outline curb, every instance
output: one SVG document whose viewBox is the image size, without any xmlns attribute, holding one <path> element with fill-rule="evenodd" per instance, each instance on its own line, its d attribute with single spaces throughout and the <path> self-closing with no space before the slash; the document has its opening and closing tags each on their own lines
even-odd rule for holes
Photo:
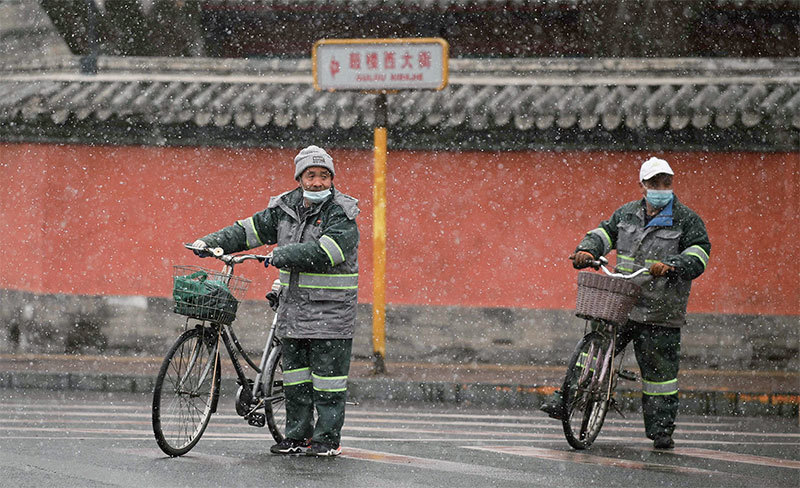
<svg viewBox="0 0 800 488">
<path fill-rule="evenodd" d="M 504 409 L 523 409 L 536 410 L 546 397 L 554 391 L 555 387 L 534 385 L 409 381 L 380 378 L 370 379 L 353 378 L 349 380 L 348 389 L 349 400 L 357 402 L 370 401 L 398 404 L 423 404 L 459 406 L 474 406 Z M 680 393 L 680 413 L 686 415 L 733 416 L 761 417 L 766 416 L 797 418 L 800 414 L 800 395 L 793 393 L 750 393 L 719 391 L 686 390 Z M 114 374 L 52 373 L 20 371 L 0 372 L 0 388 L 13 389 L 40 389 L 56 391 L 97 391 L 104 392 L 149 393 L 153 391 L 155 377 L 136 375 Z M 619 389 L 617 397 L 620 409 L 625 413 L 640 412 L 640 390 Z M 224 378 L 222 382 L 222 391 L 232 394 L 238 387 L 234 378 Z"/>
</svg>

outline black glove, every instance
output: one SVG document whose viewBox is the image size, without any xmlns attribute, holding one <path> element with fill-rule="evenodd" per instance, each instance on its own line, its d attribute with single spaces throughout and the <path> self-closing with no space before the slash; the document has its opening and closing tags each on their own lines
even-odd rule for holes
<svg viewBox="0 0 800 488">
<path fill-rule="evenodd" d="M 266 298 L 269 302 L 269 306 L 274 310 L 272 311 L 277 311 L 278 306 L 279 302 L 278 292 L 274 290 L 272 290 L 266 294 Z"/>
</svg>

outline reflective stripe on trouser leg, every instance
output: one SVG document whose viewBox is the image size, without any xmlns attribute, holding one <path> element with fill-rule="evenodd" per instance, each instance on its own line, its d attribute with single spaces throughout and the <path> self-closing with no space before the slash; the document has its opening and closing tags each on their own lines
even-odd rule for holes
<svg viewBox="0 0 800 488">
<path fill-rule="evenodd" d="M 282 349 L 282 361 L 284 372 L 284 388 L 286 399 L 286 437 L 297 440 L 310 439 L 313 433 L 313 395 L 310 363 L 309 365 L 310 349 L 310 341 L 306 339 L 294 339 L 284 338 Z"/>
<path fill-rule="evenodd" d="M 313 392 L 314 403 L 317 414 L 317 420 L 313 434 L 313 440 L 330 444 L 339 445 L 341 438 L 341 430 L 344 422 L 347 391 L 347 377 L 349 373 L 352 339 L 311 339 L 311 357 Z"/>
<path fill-rule="evenodd" d="M 645 395 L 655 396 L 662 395 L 670 395 L 678 393 L 678 383 L 677 378 L 662 382 L 653 382 L 642 379 L 642 393 Z"/>
<path fill-rule="evenodd" d="M 307 383 L 312 382 L 311 370 L 309 366 L 297 369 L 284 371 L 283 376 L 284 380 L 284 386 L 295 386 L 303 383 Z"/>
<path fill-rule="evenodd" d="M 679 403 L 677 379 L 678 375 L 680 350 L 680 328 L 636 324 L 636 332 L 633 339 L 636 356 L 642 375 L 642 401 L 644 422 L 647 436 L 651 438 L 664 434 L 669 435 L 673 434 Z"/>
<path fill-rule="evenodd" d="M 328 392 L 342 392 L 347 390 L 347 382 L 348 376 L 323 377 L 313 374 L 312 379 L 313 389 L 317 391 Z"/>
</svg>

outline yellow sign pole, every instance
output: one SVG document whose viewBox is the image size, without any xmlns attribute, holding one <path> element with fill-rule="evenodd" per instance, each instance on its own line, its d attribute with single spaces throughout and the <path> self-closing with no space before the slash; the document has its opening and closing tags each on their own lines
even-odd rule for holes
<svg viewBox="0 0 800 488">
<path fill-rule="evenodd" d="M 385 311 L 386 291 L 386 172 L 387 150 L 387 91 L 427 89 L 443 90 L 448 82 L 449 44 L 442 38 L 391 38 L 386 39 L 321 39 L 316 42 L 312 50 L 312 72 L 315 90 L 359 90 L 377 94 L 375 109 L 373 209 L 373 334 L 374 374 L 386 373 L 386 315 Z M 393 62 L 402 53 L 403 65 Z"/>
<path fill-rule="evenodd" d="M 385 363 L 386 353 L 385 303 L 386 269 L 386 178 L 387 140 L 386 93 L 381 93 L 377 95 L 376 106 L 376 127 L 374 131 L 374 173 L 373 196 L 373 334 L 374 374 L 381 374 L 386 372 Z"/>
</svg>

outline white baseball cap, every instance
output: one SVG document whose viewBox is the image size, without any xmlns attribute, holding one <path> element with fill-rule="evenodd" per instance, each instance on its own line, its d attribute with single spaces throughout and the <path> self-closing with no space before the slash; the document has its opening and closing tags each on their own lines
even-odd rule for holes
<svg viewBox="0 0 800 488">
<path fill-rule="evenodd" d="M 639 180 L 641 181 L 645 181 L 658 174 L 663 173 L 671 175 L 675 175 L 669 164 L 664 160 L 656 157 L 652 157 L 643 163 L 640 169 Z"/>
</svg>

